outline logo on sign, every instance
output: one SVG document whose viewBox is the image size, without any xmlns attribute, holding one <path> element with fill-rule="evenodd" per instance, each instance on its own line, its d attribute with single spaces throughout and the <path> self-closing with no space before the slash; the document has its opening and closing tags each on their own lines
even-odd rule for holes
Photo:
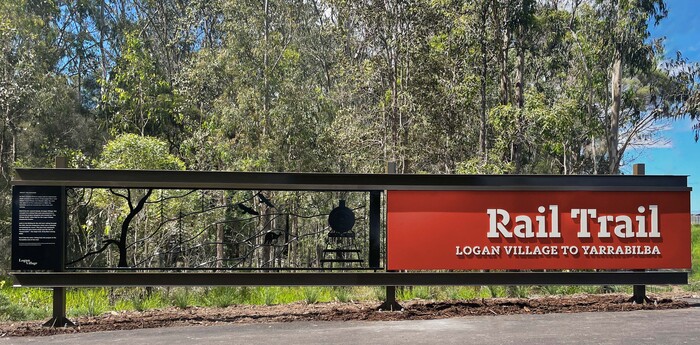
<svg viewBox="0 0 700 345">
<path fill-rule="evenodd" d="M 30 266 L 36 266 L 38 263 L 29 259 L 18 259 L 19 263 L 21 263 Z"/>
</svg>

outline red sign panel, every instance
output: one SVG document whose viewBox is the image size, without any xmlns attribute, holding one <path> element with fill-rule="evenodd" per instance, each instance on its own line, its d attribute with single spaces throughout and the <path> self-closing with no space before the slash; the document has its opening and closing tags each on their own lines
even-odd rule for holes
<svg viewBox="0 0 700 345">
<path fill-rule="evenodd" d="M 504 269 L 690 269 L 690 192 L 619 192 L 571 191 L 388 191 L 387 212 L 387 269 L 392 270 L 445 270 Z"/>
</svg>

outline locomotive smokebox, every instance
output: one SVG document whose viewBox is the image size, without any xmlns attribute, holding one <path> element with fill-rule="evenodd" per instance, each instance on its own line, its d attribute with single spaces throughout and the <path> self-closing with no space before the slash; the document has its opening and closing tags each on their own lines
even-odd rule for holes
<svg viewBox="0 0 700 345">
<path fill-rule="evenodd" d="M 355 223 L 355 216 L 353 211 L 345 206 L 345 200 L 339 200 L 339 206 L 333 209 L 330 213 L 328 219 L 328 223 L 331 228 L 334 232 L 340 233 L 344 233 L 350 231 L 353 227 Z"/>
</svg>

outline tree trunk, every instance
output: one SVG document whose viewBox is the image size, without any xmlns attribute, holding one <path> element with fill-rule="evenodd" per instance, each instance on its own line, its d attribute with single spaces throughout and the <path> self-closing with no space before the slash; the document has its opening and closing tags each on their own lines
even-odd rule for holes
<svg viewBox="0 0 700 345">
<path fill-rule="evenodd" d="M 9 171 L 11 171 L 10 167 L 12 162 L 6 162 L 5 155 L 6 147 L 6 137 L 7 129 L 10 119 L 10 111 L 8 106 L 5 112 L 5 116 L 0 134 L 0 176 L 6 180 L 10 180 L 9 174 L 10 175 Z"/>
<path fill-rule="evenodd" d="M 269 60 L 269 29 L 270 25 L 269 20 L 269 4 L 268 0 L 264 0 L 264 34 L 263 38 L 264 42 L 263 53 L 263 66 L 262 70 L 263 76 L 263 117 L 264 115 L 262 130 L 263 138 L 267 133 L 267 127 L 269 126 L 269 122 L 270 100 L 268 68 Z"/>
<path fill-rule="evenodd" d="M 515 98 L 516 105 L 518 109 L 518 121 L 517 132 L 514 144 L 514 150 L 513 159 L 515 162 L 515 173 L 517 174 L 522 173 L 522 153 L 524 142 L 524 95 L 524 69 L 525 63 L 524 30 L 522 23 L 519 29 L 518 46 L 517 51 L 518 55 L 516 71 Z"/>
<path fill-rule="evenodd" d="M 98 45 L 100 57 L 100 67 L 102 79 L 102 82 L 106 84 L 108 80 L 109 75 L 107 59 L 107 53 L 105 47 L 105 42 L 104 38 L 106 33 L 105 24 L 105 5 L 104 1 L 100 1 L 100 6 L 99 29 L 99 40 Z M 104 96 L 106 91 L 106 87 L 100 87 L 100 98 L 98 106 L 99 110 L 104 110 Z"/>
<path fill-rule="evenodd" d="M 263 226 L 262 236 L 261 237 L 263 245 L 262 246 L 262 267 L 269 268 L 274 266 L 274 262 L 272 254 L 274 254 L 273 245 L 264 243 L 264 240 L 267 233 L 271 231 L 271 215 L 270 208 L 265 205 L 261 205 L 262 210 L 261 210 Z"/>
<path fill-rule="evenodd" d="M 487 139 L 486 112 L 486 89 L 487 67 L 488 60 L 487 57 L 486 34 L 488 3 L 485 3 L 482 9 L 481 18 L 481 25 L 482 23 L 480 42 L 481 49 L 480 94 L 481 98 L 480 117 L 480 123 L 479 140 L 480 144 L 479 149 L 479 153 L 485 164 L 487 161 L 487 147 L 486 143 Z"/>
<path fill-rule="evenodd" d="M 498 12 L 498 7 L 494 7 L 494 23 L 496 23 L 496 37 L 501 37 L 501 46 L 497 55 L 500 72 L 500 90 L 501 105 L 508 105 L 510 101 L 509 93 L 510 85 L 510 81 L 508 75 L 508 58 L 510 38 L 510 33 L 506 24 L 505 19 L 508 18 L 508 7 L 504 5 L 504 11 L 502 15 Z M 495 2 L 493 6 L 498 6 Z"/>
<path fill-rule="evenodd" d="M 216 226 L 216 268 L 223 268 L 224 252 L 224 244 L 223 246 L 224 238 L 224 224 L 219 222 Z"/>
<path fill-rule="evenodd" d="M 224 209 L 224 222 L 220 222 L 216 224 L 216 268 L 223 268 L 224 252 L 224 237 L 225 223 L 227 220 L 227 206 Z M 221 193 L 221 199 L 220 201 L 222 205 L 228 206 L 226 203 L 226 193 L 225 191 Z"/>
<path fill-rule="evenodd" d="M 127 243 L 129 227 L 131 222 L 136 216 L 143 208 L 147 200 L 150 196 L 153 190 L 149 188 L 146 193 L 139 201 L 136 207 L 131 207 L 131 200 L 127 200 L 130 207 L 130 211 L 122 223 L 119 243 L 117 243 L 119 250 L 120 257 L 119 258 L 118 267 L 128 267 L 127 258 L 127 248 L 126 243 Z"/>
<path fill-rule="evenodd" d="M 618 150 L 619 132 L 619 122 L 621 106 L 621 91 L 622 69 L 622 60 L 620 52 L 616 52 L 616 56 L 612 64 L 611 81 L 611 96 L 612 102 L 609 123 L 608 144 L 609 166 L 609 174 L 618 174 L 619 172 L 620 154 Z"/>
</svg>

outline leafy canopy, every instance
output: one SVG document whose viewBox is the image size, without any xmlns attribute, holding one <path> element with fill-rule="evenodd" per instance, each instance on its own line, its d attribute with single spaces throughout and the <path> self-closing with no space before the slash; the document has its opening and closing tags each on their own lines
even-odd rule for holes
<svg viewBox="0 0 700 345">
<path fill-rule="evenodd" d="M 176 170 L 185 170 L 185 165 L 180 159 L 168 152 L 168 144 L 161 140 L 153 137 L 132 134 L 122 134 L 109 142 L 105 145 L 99 159 L 98 168 L 109 169 Z"/>
</svg>

